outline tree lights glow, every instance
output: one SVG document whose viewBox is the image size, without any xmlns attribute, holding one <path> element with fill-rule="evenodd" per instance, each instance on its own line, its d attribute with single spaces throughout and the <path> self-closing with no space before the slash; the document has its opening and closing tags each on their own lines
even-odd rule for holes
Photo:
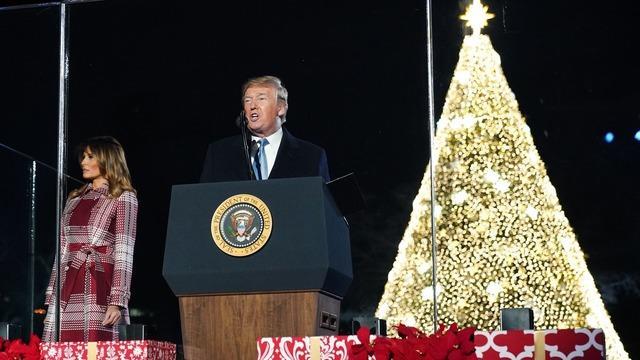
<svg viewBox="0 0 640 360">
<path fill-rule="evenodd" d="M 606 335 L 608 359 L 629 359 L 610 320 L 573 231 L 563 211 L 515 98 L 503 74 L 499 55 L 495 52 L 488 37 L 479 33 L 480 26 L 472 35 L 465 37 L 435 136 L 435 151 L 434 155 L 437 214 L 436 238 L 438 271 L 437 298 L 439 321 L 446 324 L 455 322 L 462 326 L 476 326 L 482 330 L 499 329 L 499 308 L 526 307 L 533 308 L 536 329 L 593 327 L 602 328 Z M 413 322 L 422 329 L 433 328 L 433 298 L 431 270 L 431 201 L 429 172 L 426 171 L 413 205 L 413 210 L 376 314 L 391 324 Z M 472 18 L 468 9 L 465 19 L 474 27 L 483 22 Z M 477 0 L 472 4 L 485 12 L 484 23 L 488 20 L 486 9 Z"/>
</svg>

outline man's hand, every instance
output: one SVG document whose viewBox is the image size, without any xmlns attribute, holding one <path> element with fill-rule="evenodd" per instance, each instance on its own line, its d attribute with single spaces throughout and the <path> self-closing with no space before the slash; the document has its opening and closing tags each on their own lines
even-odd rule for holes
<svg viewBox="0 0 640 360">
<path fill-rule="evenodd" d="M 114 325 L 118 323 L 121 317 L 121 311 L 119 306 L 111 305 L 109 305 L 106 312 L 105 317 L 102 323 L 102 325 Z"/>
</svg>

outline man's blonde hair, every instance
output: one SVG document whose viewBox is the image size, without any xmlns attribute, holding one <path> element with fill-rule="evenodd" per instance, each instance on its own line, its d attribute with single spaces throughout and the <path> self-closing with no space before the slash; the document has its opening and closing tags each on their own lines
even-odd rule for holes
<svg viewBox="0 0 640 360">
<path fill-rule="evenodd" d="M 278 101 L 284 105 L 284 113 L 281 118 L 283 124 L 286 120 L 286 115 L 288 108 L 288 93 L 287 89 L 283 86 L 282 82 L 278 77 L 272 76 L 267 75 L 248 79 L 242 86 L 242 95 L 241 100 L 242 102 L 248 88 L 252 87 L 263 86 L 267 86 L 276 89 L 277 97 Z"/>
</svg>

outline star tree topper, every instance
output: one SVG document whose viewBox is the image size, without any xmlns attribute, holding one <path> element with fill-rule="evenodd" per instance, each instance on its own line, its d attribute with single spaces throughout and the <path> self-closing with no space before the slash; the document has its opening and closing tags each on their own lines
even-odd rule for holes
<svg viewBox="0 0 640 360">
<path fill-rule="evenodd" d="M 473 32 L 473 35 L 477 35 L 481 33 L 481 29 L 488 24 L 487 20 L 494 18 L 496 16 L 493 14 L 488 12 L 488 6 L 483 6 L 480 0 L 473 0 L 473 3 L 466 8 L 466 13 L 460 16 L 460 19 L 464 20 L 468 23 L 466 25 L 472 28 Z"/>
</svg>

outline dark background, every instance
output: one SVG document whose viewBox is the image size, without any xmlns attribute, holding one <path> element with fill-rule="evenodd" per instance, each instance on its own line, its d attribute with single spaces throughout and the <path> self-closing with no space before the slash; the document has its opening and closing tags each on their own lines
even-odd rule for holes
<svg viewBox="0 0 640 360">
<path fill-rule="evenodd" d="M 153 325 L 156 337 L 180 342 L 177 302 L 161 275 L 164 241 L 171 185 L 197 182 L 208 142 L 238 133 L 233 121 L 240 109 L 240 85 L 249 77 L 271 73 L 282 78 L 291 95 L 287 127 L 294 134 L 326 148 L 333 177 L 355 171 L 369 207 L 351 218 L 354 281 L 343 303 L 343 319 L 374 314 L 428 160 L 428 148 L 425 3 L 421 1 L 301 1 L 183 2 L 114 0 L 69 6 L 70 32 L 68 143 L 72 146 L 88 136 L 110 134 L 123 142 L 141 203 L 130 308 L 139 310 L 134 321 Z M 640 129 L 639 96 L 640 66 L 634 53 L 640 6 L 636 4 L 606 3 L 591 7 L 579 2 L 493 0 L 484 2 L 496 16 L 485 29 L 502 59 L 503 69 L 528 123 L 567 216 L 573 226 L 617 330 L 632 358 L 640 355 L 634 328 L 640 319 L 636 307 L 640 298 L 637 255 L 640 251 L 638 168 L 639 142 L 632 137 Z M 0 40 L 3 46 L 0 62 L 0 142 L 46 163 L 56 165 L 57 127 L 58 11 L 57 7 L 0 12 Z M 434 1 L 433 10 L 435 114 L 439 117 L 465 31 L 459 18 L 467 1 Z M 38 214 L 40 270 L 36 283 L 46 282 L 54 207 L 50 206 L 55 188 L 54 176 L 44 168 L 38 192 L 43 205 Z M 3 267 L 22 266 L 6 249 L 23 249 L 25 205 L 2 206 L 0 261 Z M 28 161 L 2 148 L 2 203 L 21 204 Z M 20 286 L 21 278 L 3 278 L 3 297 Z M 71 154 L 68 163 L 70 175 L 81 177 Z M 609 144 L 602 139 L 606 131 L 615 132 L 616 139 Z"/>
</svg>

